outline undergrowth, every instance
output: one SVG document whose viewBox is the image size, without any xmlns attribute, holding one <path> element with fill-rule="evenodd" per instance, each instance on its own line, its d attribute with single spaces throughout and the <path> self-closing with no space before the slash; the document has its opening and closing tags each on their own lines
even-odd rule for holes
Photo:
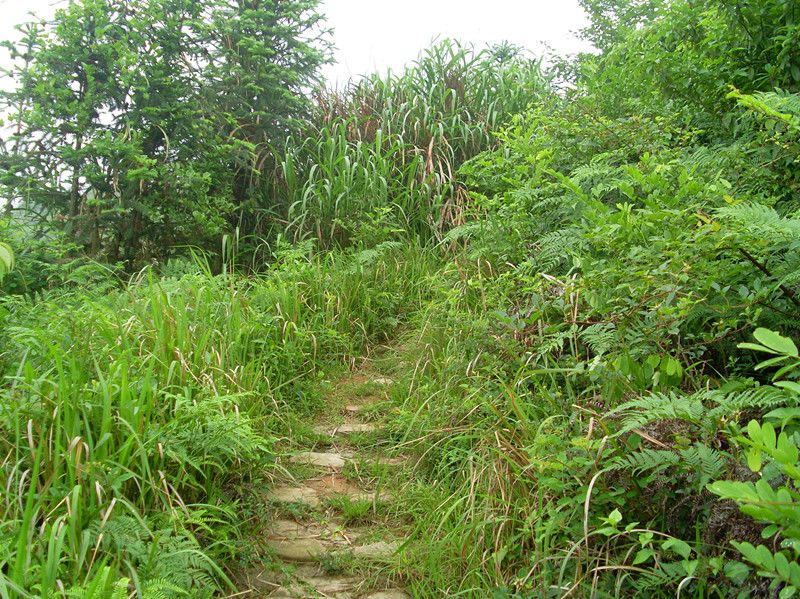
<svg viewBox="0 0 800 599">
<path fill-rule="evenodd" d="M 324 406 L 318 390 L 319 379 L 394 330 L 427 294 L 423 284 L 436 265 L 435 256 L 411 246 L 391 244 L 363 252 L 321 256 L 293 247 L 279 253 L 268 272 L 258 277 L 212 276 L 199 262 L 172 268 L 185 274 L 159 278 L 146 269 L 117 292 L 60 289 L 32 298 L 6 298 L 1 360 L 5 381 L 2 391 L 2 484 L 3 488 L 0 590 L 7 596 L 85 592 L 114 571 L 127 578 L 138 595 L 158 597 L 164 592 L 208 596 L 231 585 L 221 564 L 233 557 L 241 531 L 236 506 L 244 484 L 269 479 L 275 456 L 274 443 L 291 431 L 296 421 Z"/>
<path fill-rule="evenodd" d="M 482 50 L 445 39 L 402 73 L 363 77 L 344 90 L 302 95 L 324 53 L 304 44 L 309 54 L 285 91 L 259 68 L 274 51 L 250 35 L 234 47 L 201 26 L 205 12 L 188 21 L 197 74 L 186 61 L 154 61 L 132 44 L 108 43 L 112 26 L 90 31 L 108 69 L 150 86 L 136 68 L 166 67 L 154 80 L 184 91 L 153 111 L 149 93 L 129 94 L 108 77 L 80 103 L 51 105 L 51 87 L 69 100 L 93 56 L 81 42 L 88 13 L 138 35 L 183 33 L 168 3 L 150 3 L 152 27 L 103 1 L 76 0 L 60 16 L 62 29 L 29 30 L 15 56 L 26 84 L 2 97 L 18 111 L 19 128 L 3 151 L 3 189 L 12 202 L 0 232 L 0 377 L 0 597 L 205 597 L 233 591 L 230 570 L 246 560 L 249 529 L 239 510 L 244 490 L 269 486 L 280 441 L 309 435 L 311 416 L 327 409 L 323 382 L 379 341 L 394 340 L 387 364 L 394 371 L 388 436 L 396 449 L 414 454 L 414 473 L 391 488 L 393 514 L 413 531 L 388 573 L 417 597 L 793 597 L 800 590 L 798 500 L 800 284 L 800 10 L 790 0 L 581 0 L 592 20 L 584 33 L 598 52 L 544 64 L 507 43 Z M 282 19 L 263 7 L 215 1 L 221 25 Z M 361 522 L 374 506 L 338 499 L 330 506 L 348 521 Z M 342 474 L 375 483 L 387 480 L 386 468 L 351 463 Z M 304 26 L 316 26 L 315 1 L 298 5 Z M 224 87 L 214 55 L 236 69 Z M 152 133 L 147 139 L 131 137 L 140 122 Z M 85 143 L 75 131 L 81 122 L 92 125 Z M 353 565 L 333 560 L 322 565 L 335 572 Z M 222 253 L 209 242 L 224 235 Z"/>
</svg>

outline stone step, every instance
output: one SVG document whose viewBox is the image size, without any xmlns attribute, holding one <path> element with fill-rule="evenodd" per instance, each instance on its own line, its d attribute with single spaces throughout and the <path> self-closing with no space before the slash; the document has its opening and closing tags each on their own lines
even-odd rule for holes
<svg viewBox="0 0 800 599">
<path fill-rule="evenodd" d="M 402 544 L 400 541 L 379 541 L 372 543 L 353 547 L 351 551 L 356 558 L 378 561 L 383 561 L 395 554 Z"/>
<path fill-rule="evenodd" d="M 326 435 L 332 437 L 339 435 L 344 436 L 356 433 L 370 433 L 379 430 L 379 427 L 371 423 L 346 423 L 339 425 L 322 425 L 314 427 L 314 432 L 319 435 Z"/>
<path fill-rule="evenodd" d="M 321 502 L 317 491 L 311 488 L 303 486 L 279 486 L 268 492 L 265 498 L 267 501 L 286 504 L 291 503 L 296 503 L 303 504 L 312 508 L 318 507 Z"/>
<path fill-rule="evenodd" d="M 358 532 L 349 532 L 345 534 L 339 526 L 323 526 L 314 522 L 307 522 L 301 523 L 288 520 L 277 520 L 271 524 L 267 534 L 267 544 L 282 560 L 296 562 L 317 562 L 323 555 L 350 548 L 351 542 L 358 537 Z"/>
<path fill-rule="evenodd" d="M 368 464 L 397 466 L 409 463 L 409 458 L 406 456 L 389 457 L 389 458 L 371 456 L 359 458 L 357 454 L 351 451 L 331 452 L 303 452 L 293 455 L 289 459 L 290 462 L 296 464 L 307 465 L 334 471 L 341 470 L 348 462 L 359 461 Z"/>
<path fill-rule="evenodd" d="M 340 496 L 345 496 L 354 501 L 387 501 L 391 500 L 391 496 L 385 493 L 379 493 L 375 491 L 366 491 L 351 482 L 339 473 L 331 473 L 333 474 L 306 480 L 304 483 L 307 487 L 316 491 L 318 498 L 323 501 L 330 498 Z"/>
<path fill-rule="evenodd" d="M 265 499 L 270 502 L 280 504 L 301 504 L 313 509 L 319 508 L 327 499 L 338 496 L 345 496 L 354 501 L 391 501 L 391 496 L 387 494 L 378 494 L 372 491 L 364 491 L 351 484 L 343 477 L 337 476 L 335 481 L 325 480 L 332 477 L 326 477 L 322 479 L 312 479 L 305 481 L 303 486 L 280 486 L 273 489 L 266 494 Z"/>
<path fill-rule="evenodd" d="M 336 470 L 343 468 L 349 459 L 338 452 L 302 452 L 291 457 L 289 461 L 292 463 L 306 465 Z"/>
<path fill-rule="evenodd" d="M 276 556 L 283 560 L 295 562 L 313 562 L 318 561 L 321 557 L 329 552 L 324 544 L 320 541 L 316 539 L 269 539 L 266 544 L 275 552 Z"/>
<path fill-rule="evenodd" d="M 290 599 L 391 599 L 411 599 L 410 595 L 399 589 L 393 589 L 375 592 L 365 595 L 356 593 L 357 582 L 350 584 L 348 579 L 341 579 L 320 577 L 301 580 L 295 583 L 280 588 L 267 595 L 271 598 Z"/>
<path fill-rule="evenodd" d="M 410 595 L 401 590 L 397 589 L 377 592 L 359 596 L 348 591 L 338 591 L 334 583 L 330 585 L 323 582 L 315 583 L 319 586 L 311 586 L 315 581 L 310 581 L 309 586 L 302 583 L 292 585 L 288 588 L 282 587 L 273 592 L 268 595 L 269 598 L 284 599 L 358 599 L 392 599 L 411 599 Z"/>
<path fill-rule="evenodd" d="M 297 567 L 292 576 L 293 581 L 286 584 L 270 594 L 269 597 L 293 598 L 300 598 L 321 597 L 339 599 L 351 599 L 355 597 L 354 592 L 360 582 L 358 578 L 333 575 L 326 575 L 322 569 L 316 565 L 302 564 Z"/>
<path fill-rule="evenodd" d="M 380 541 L 358 545 L 354 544 L 363 536 L 365 529 L 345 529 L 334 521 L 324 525 L 316 522 L 298 522 L 290 520 L 275 520 L 268 529 L 266 543 L 280 559 L 291 562 L 316 562 L 325 554 L 350 553 L 356 558 L 377 561 L 383 561 L 395 554 L 401 545 L 401 541 Z"/>
</svg>

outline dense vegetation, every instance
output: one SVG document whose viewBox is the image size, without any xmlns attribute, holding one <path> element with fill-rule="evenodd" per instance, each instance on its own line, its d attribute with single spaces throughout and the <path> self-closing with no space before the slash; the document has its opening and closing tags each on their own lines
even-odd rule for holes
<svg viewBox="0 0 800 599">
<path fill-rule="evenodd" d="M 324 406 L 324 380 L 376 343 L 391 340 L 397 363 L 393 439 L 417 454 L 416 480 L 397 490 L 402 515 L 414 524 L 414 535 L 394 569 L 417 597 L 794 596 L 800 589 L 800 356 L 794 342 L 800 335 L 800 6 L 795 0 L 581 0 L 592 20 L 584 35 L 599 51 L 545 66 L 509 44 L 478 50 L 448 40 L 434 45 L 400 75 L 366 76 L 342 91 L 317 90 L 315 75 L 327 56 L 328 38 L 314 0 L 284 2 L 79 0 L 59 12 L 52 23 L 26 26 L 12 50 L 16 88 L 3 94 L 11 127 L 0 156 L 0 182 L 7 205 L 0 231 L 0 326 L 0 596 L 206 596 L 232 589 L 231 572 L 252 557 L 242 505 L 248 492 L 268 485 L 281 444 Z"/>
</svg>

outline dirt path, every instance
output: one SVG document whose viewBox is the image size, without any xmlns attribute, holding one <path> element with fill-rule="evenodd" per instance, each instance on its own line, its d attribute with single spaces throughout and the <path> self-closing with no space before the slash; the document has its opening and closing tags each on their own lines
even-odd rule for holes
<svg viewBox="0 0 800 599">
<path fill-rule="evenodd" d="M 363 599 L 411 599 L 397 579 L 394 566 L 403 547 L 405 523 L 392 517 L 392 494 L 386 490 L 407 461 L 403 456 L 393 455 L 384 427 L 391 380 L 367 369 L 363 369 L 336 384 L 329 400 L 330 409 L 303 438 L 303 446 L 281 461 L 287 473 L 286 481 L 272 488 L 264 497 L 265 521 L 270 522 L 264 541 L 274 559 L 247 574 L 243 585 L 248 597 Z"/>
</svg>

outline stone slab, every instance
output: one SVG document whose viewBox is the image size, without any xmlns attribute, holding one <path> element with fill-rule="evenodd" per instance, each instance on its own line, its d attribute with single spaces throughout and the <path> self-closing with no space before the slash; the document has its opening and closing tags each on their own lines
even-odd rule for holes
<svg viewBox="0 0 800 599">
<path fill-rule="evenodd" d="M 336 426 L 332 426 L 326 425 L 315 427 L 315 434 L 332 436 L 340 435 L 347 435 L 355 433 L 367 433 L 377 431 L 378 427 L 370 423 L 346 423 Z"/>
<path fill-rule="evenodd" d="M 327 552 L 327 548 L 320 540 L 306 538 L 304 539 L 268 539 L 267 544 L 276 554 L 280 558 L 287 561 L 309 562 L 316 561 Z"/>
<path fill-rule="evenodd" d="M 360 558 L 376 560 L 383 560 L 392 556 L 399 548 L 402 543 L 396 542 L 377 541 L 379 542 L 358 546 L 353 548 L 353 553 L 355 557 Z"/>
<path fill-rule="evenodd" d="M 303 452 L 299 454 L 295 455 L 290 458 L 290 462 L 297 464 L 309 465 L 318 467 L 334 469 L 340 469 L 344 467 L 347 461 L 340 453 L 333 453 Z"/>
<path fill-rule="evenodd" d="M 299 503 L 307 505 L 310 507 L 318 507 L 321 502 L 316 490 L 305 486 L 300 487 L 294 486 L 282 486 L 272 489 L 266 496 L 266 500 L 277 503 Z"/>
<path fill-rule="evenodd" d="M 401 590 L 397 589 L 382 591 L 370 594 L 361 599 L 411 599 L 411 596 Z"/>
</svg>

